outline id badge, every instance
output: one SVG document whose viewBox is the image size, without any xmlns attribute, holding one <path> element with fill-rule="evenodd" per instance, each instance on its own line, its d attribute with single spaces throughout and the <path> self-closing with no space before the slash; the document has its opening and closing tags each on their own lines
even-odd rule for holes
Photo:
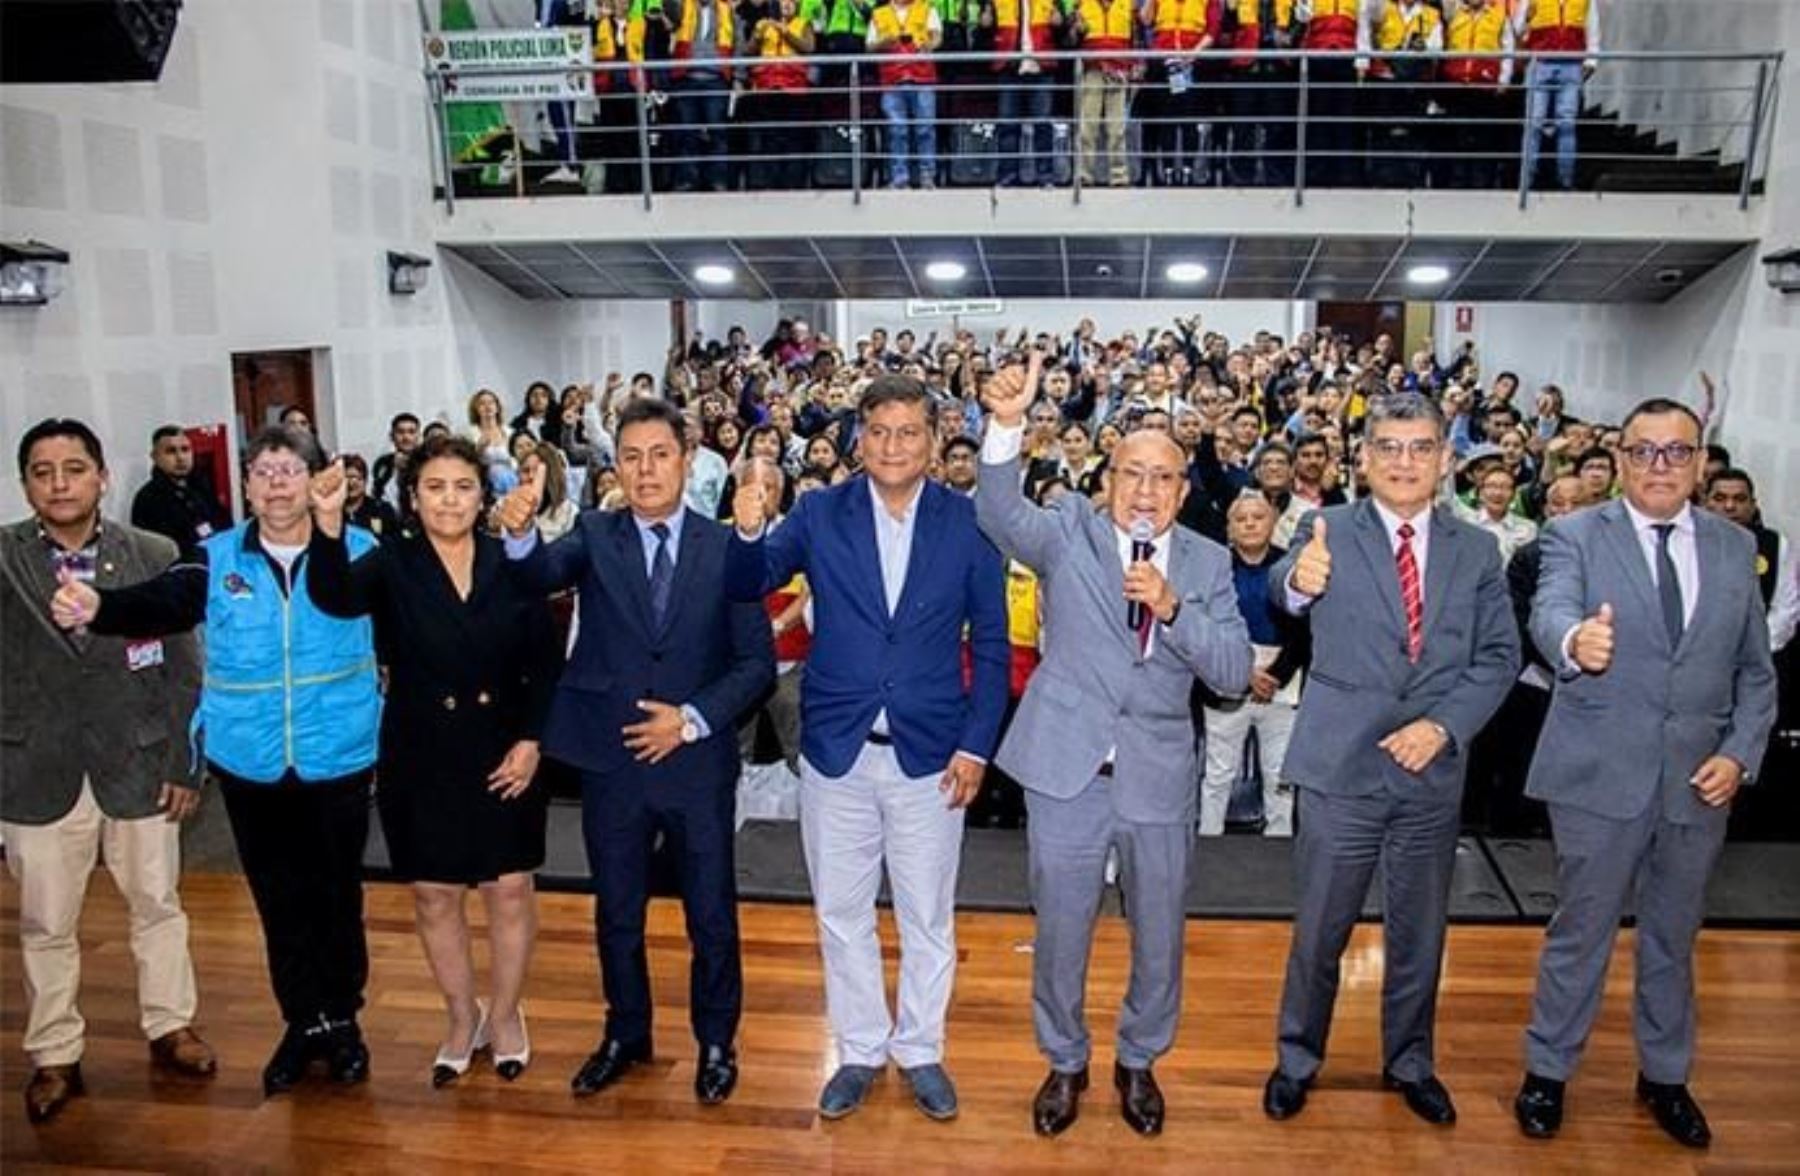
<svg viewBox="0 0 1800 1176">
<path fill-rule="evenodd" d="M 163 665 L 165 658 L 163 642 L 158 639 L 128 642 L 126 652 L 128 671 L 135 672 Z"/>
</svg>

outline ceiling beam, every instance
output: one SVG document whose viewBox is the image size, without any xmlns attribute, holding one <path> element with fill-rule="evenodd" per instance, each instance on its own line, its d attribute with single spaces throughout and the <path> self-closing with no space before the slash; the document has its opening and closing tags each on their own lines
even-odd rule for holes
<svg viewBox="0 0 1800 1176">
<path fill-rule="evenodd" d="M 819 247 L 816 239 L 809 238 L 808 243 L 815 257 L 830 279 L 840 299 L 848 299 L 849 295 L 835 271 Z"/>
<path fill-rule="evenodd" d="M 1237 237 L 1234 235 L 1228 239 L 1226 255 L 1221 267 L 1215 293 L 1216 297 L 1226 298 L 1226 285 L 1234 259 Z"/>
<path fill-rule="evenodd" d="M 519 260 L 507 251 L 506 247 L 499 245 L 490 246 L 499 257 L 529 274 L 536 283 L 552 293 L 559 300 L 568 300 L 569 295 L 539 274 L 535 268 Z"/>
<path fill-rule="evenodd" d="M 1401 257 L 1413 239 L 1409 237 L 1402 237 L 1397 242 L 1394 250 L 1383 269 L 1371 287 L 1364 301 L 1374 302 L 1379 291 L 1398 264 Z"/>
<path fill-rule="evenodd" d="M 1534 294 L 1548 282 L 1551 277 L 1579 251 L 1581 242 L 1573 241 L 1566 245 L 1544 270 L 1523 290 L 1516 297 L 1516 301 L 1529 301 Z"/>
<path fill-rule="evenodd" d="M 597 276 L 612 287 L 617 294 L 623 297 L 628 294 L 628 289 L 624 284 L 581 251 L 573 242 L 564 245 L 583 264 Z"/>
<path fill-rule="evenodd" d="M 1594 301 L 1603 301 L 1619 286 L 1640 272 L 1665 250 L 1667 241 L 1660 241 L 1633 265 L 1625 269 L 1594 296 Z"/>
<path fill-rule="evenodd" d="M 1145 236 L 1141 267 L 1140 299 L 1147 298 L 1150 281 L 1150 268 L 1153 240 L 1150 236 Z"/>
<path fill-rule="evenodd" d="M 734 240 L 727 239 L 726 243 L 732 254 L 737 261 L 751 276 L 763 290 L 770 300 L 780 302 L 780 297 L 745 256 Z"/>
<path fill-rule="evenodd" d="M 973 240 L 985 283 L 987 296 L 991 298 L 998 296 L 982 238 L 976 236 Z"/>
<path fill-rule="evenodd" d="M 1495 244 L 1491 238 L 1484 242 L 1474 258 L 1467 262 L 1452 284 L 1439 296 L 1439 300 L 1449 301 L 1460 290 L 1470 276 L 1486 257 Z"/>
<path fill-rule="evenodd" d="M 662 263 L 672 276 L 688 290 L 690 296 L 696 299 L 701 299 L 707 297 L 695 284 L 692 278 L 673 263 L 654 240 L 647 239 L 642 243 Z"/>
<path fill-rule="evenodd" d="M 888 240 L 912 290 L 913 298 L 923 298 L 915 275 L 896 237 L 889 237 Z"/>
<path fill-rule="evenodd" d="M 1316 261 L 1323 249 L 1324 240 L 1321 236 L 1315 240 L 1306 262 L 1290 293 L 1290 300 L 1299 299 L 1314 267 Z"/>
</svg>

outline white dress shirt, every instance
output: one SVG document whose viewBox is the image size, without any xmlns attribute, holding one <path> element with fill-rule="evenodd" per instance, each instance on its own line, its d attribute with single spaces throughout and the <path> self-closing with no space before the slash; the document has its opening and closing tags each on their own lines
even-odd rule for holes
<svg viewBox="0 0 1800 1176">
<path fill-rule="evenodd" d="M 918 510 L 924 487 L 923 481 L 915 489 L 912 497 L 898 517 L 891 513 L 871 478 L 867 483 L 874 517 L 875 534 L 881 577 L 888 614 L 896 616 L 912 553 Z M 890 732 L 887 713 L 884 707 L 874 720 L 872 731 L 884 735 Z"/>
<path fill-rule="evenodd" d="M 1420 507 L 1410 518 L 1403 518 L 1376 498 L 1370 498 L 1371 502 L 1386 533 L 1390 553 L 1397 562 L 1401 541 L 1397 532 L 1402 523 L 1410 523 L 1414 531 L 1410 543 L 1419 574 L 1421 610 L 1422 615 L 1425 602 L 1425 589 L 1430 537 L 1431 506 Z M 1309 607 L 1316 598 L 1300 592 L 1293 586 L 1291 570 L 1285 588 L 1289 613 L 1299 613 Z"/>
</svg>

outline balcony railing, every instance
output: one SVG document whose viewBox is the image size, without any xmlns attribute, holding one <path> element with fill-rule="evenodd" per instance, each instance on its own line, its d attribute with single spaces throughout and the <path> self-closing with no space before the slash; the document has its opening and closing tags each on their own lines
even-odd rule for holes
<svg viewBox="0 0 1800 1176">
<path fill-rule="evenodd" d="M 457 98 L 470 79 L 543 78 L 543 69 L 446 67 L 426 71 L 437 136 L 437 183 L 447 206 L 471 196 L 636 195 L 648 210 L 662 192 L 836 189 L 858 202 L 869 189 L 1033 186 L 1066 189 L 1077 204 L 1095 186 L 1285 188 L 1299 205 L 1314 188 L 1515 190 L 1522 208 L 1536 189 L 1734 193 L 1743 209 L 1767 172 L 1782 53 L 1620 52 L 1596 54 L 1405 53 L 1367 59 L 1350 52 L 1262 50 L 1248 69 L 1235 49 L 1187 53 L 1132 51 L 1034 53 L 1037 73 L 1020 73 L 1020 56 L 944 52 L 924 56 L 821 56 L 593 64 L 594 98 L 473 105 Z M 895 65 L 930 61 L 935 83 L 891 84 Z M 1654 113 L 1652 125 L 1628 125 L 1587 102 L 1600 97 L 1611 107 Z M 770 65 L 787 66 L 790 89 L 775 89 Z M 1573 167 L 1559 146 L 1564 127 L 1574 134 Z M 1585 73 L 1581 101 L 1563 80 Z"/>
</svg>

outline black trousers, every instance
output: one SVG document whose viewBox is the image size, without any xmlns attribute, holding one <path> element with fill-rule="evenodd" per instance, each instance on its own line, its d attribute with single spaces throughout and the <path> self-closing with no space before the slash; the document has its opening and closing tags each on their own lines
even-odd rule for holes
<svg viewBox="0 0 1800 1176">
<path fill-rule="evenodd" d="M 269 785 L 221 778 L 221 788 L 242 865 L 262 923 L 272 986 L 284 1020 L 291 1025 L 354 1019 L 361 1006 L 368 975 L 368 957 L 363 921 L 362 862 L 369 824 L 371 771 L 326 784 L 282 783 Z"/>
<path fill-rule="evenodd" d="M 645 946 L 645 918 L 652 887 L 652 856 L 659 834 L 680 888 L 692 955 L 689 999 L 692 1031 L 701 1047 L 733 1043 L 742 1009 L 742 975 L 736 902 L 734 853 L 735 769 L 725 783 L 700 774 L 681 779 L 666 763 L 637 775 L 583 773 L 583 831 L 596 893 L 596 930 L 607 1010 L 606 1036 L 629 1045 L 648 1044 L 652 1036 L 652 997 Z"/>
</svg>

